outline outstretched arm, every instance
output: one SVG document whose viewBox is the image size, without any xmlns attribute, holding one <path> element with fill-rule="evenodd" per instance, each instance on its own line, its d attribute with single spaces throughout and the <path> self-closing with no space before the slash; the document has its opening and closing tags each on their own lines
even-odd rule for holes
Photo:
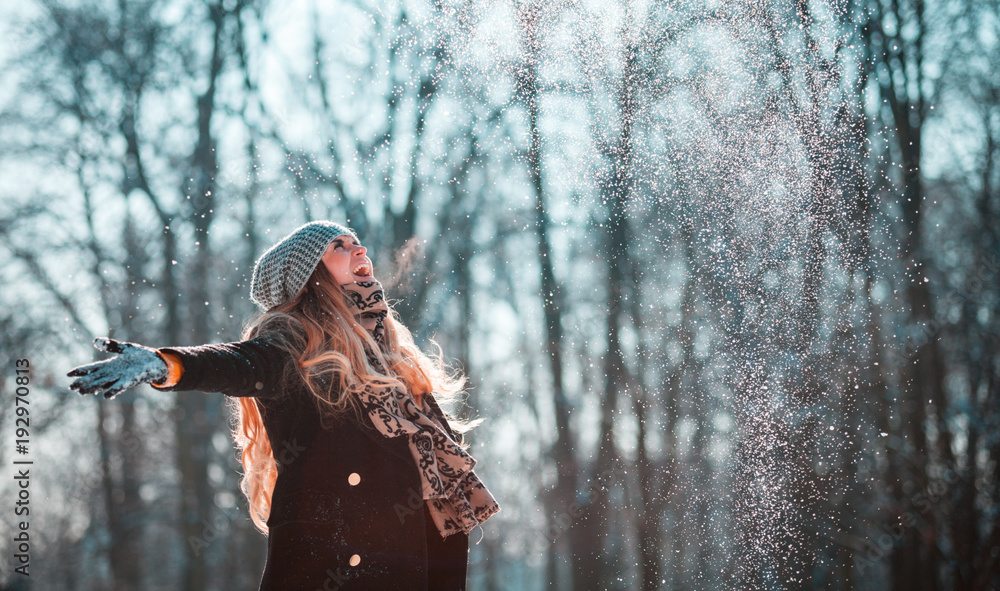
<svg viewBox="0 0 1000 591">
<path fill-rule="evenodd" d="M 264 335 L 247 341 L 213 344 L 190 347 L 170 347 L 157 350 L 163 355 L 170 358 L 183 367 L 179 380 L 171 384 L 153 383 L 153 387 L 159 390 L 198 390 L 208 392 L 219 392 L 229 396 L 267 398 L 278 395 L 282 390 L 284 376 L 291 357 L 275 335 Z"/>
<path fill-rule="evenodd" d="M 143 383 L 148 383 L 158 390 L 198 390 L 208 392 L 218 392 L 231 396 L 250 396 L 266 398 L 280 393 L 286 367 L 290 357 L 284 348 L 278 345 L 274 336 L 263 336 L 248 341 L 187 347 L 175 347 L 156 350 L 138 344 L 119 342 L 104 338 L 95 339 L 95 345 L 99 350 L 119 354 L 114 358 L 75 368 L 67 374 L 77 378 L 69 387 L 83 394 L 102 394 L 107 398 L 112 398 L 122 391 Z M 176 371 L 167 371 L 170 366 Z"/>
</svg>

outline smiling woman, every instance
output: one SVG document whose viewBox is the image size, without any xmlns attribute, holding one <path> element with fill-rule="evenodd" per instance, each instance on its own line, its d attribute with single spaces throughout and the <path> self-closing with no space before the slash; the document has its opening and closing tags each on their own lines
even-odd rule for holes
<svg viewBox="0 0 1000 591">
<path fill-rule="evenodd" d="M 250 295 L 263 311 L 245 332 L 243 342 L 157 349 L 97 338 L 95 346 L 118 357 L 73 369 L 68 375 L 78 378 L 69 386 L 82 394 L 97 393 L 109 398 L 140 383 L 151 383 L 156 389 L 220 392 L 233 398 L 239 425 L 234 430 L 244 470 L 242 485 L 254 523 L 268 536 L 268 555 L 260 586 L 261 590 L 364 589 L 465 589 L 469 532 L 500 509 L 472 469 L 476 462 L 461 445 L 463 426 L 447 418 L 435 399 L 457 395 L 465 379 L 449 374 L 441 361 L 423 354 L 387 303 L 366 250 L 351 230 L 333 222 L 311 222 L 285 237 L 257 260 Z"/>
<path fill-rule="evenodd" d="M 352 235 L 341 235 L 334 239 L 325 252 L 321 260 L 338 284 L 342 285 L 367 280 L 373 276 L 373 266 L 367 255 L 367 249 L 359 244 L 356 238 Z"/>
</svg>

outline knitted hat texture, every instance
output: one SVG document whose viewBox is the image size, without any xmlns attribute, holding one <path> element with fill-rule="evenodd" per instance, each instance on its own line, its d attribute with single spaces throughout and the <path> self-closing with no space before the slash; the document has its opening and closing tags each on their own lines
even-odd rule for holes
<svg viewBox="0 0 1000 591">
<path fill-rule="evenodd" d="M 293 298 L 300 292 L 319 263 L 328 246 L 339 236 L 346 235 L 356 238 L 355 233 L 343 225 L 328 221 L 314 221 L 306 224 L 295 230 L 265 252 L 256 262 L 251 281 L 251 300 L 263 309 L 268 310 Z"/>
</svg>

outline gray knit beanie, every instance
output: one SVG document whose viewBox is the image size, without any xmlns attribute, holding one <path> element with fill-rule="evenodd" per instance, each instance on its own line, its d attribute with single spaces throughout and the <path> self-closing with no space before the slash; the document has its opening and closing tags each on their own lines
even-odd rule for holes
<svg viewBox="0 0 1000 591">
<path fill-rule="evenodd" d="M 251 288 L 251 300 L 263 309 L 268 310 L 293 298 L 303 289 L 311 275 L 321 260 L 327 248 L 337 236 L 348 235 L 357 238 L 355 233 L 343 225 L 328 221 L 316 221 L 305 224 L 288 235 L 264 253 L 256 262 L 252 277 Z"/>
</svg>

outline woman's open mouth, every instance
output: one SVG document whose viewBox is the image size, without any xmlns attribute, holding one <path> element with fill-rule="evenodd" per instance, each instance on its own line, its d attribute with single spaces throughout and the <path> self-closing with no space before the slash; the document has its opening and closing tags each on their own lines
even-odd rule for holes
<svg viewBox="0 0 1000 591">
<path fill-rule="evenodd" d="M 371 265 L 369 262 L 365 262 L 358 265 L 354 268 L 352 272 L 355 276 L 366 277 L 371 277 L 372 271 Z"/>
</svg>

